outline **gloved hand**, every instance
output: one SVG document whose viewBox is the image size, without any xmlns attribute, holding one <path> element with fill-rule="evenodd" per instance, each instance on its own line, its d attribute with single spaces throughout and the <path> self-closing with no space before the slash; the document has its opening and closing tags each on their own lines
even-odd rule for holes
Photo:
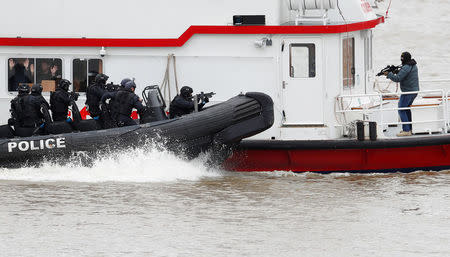
<svg viewBox="0 0 450 257">
<path fill-rule="evenodd" d="M 100 110 L 103 112 L 107 111 L 107 107 L 106 104 L 101 102 L 99 108 L 100 106 Z"/>
<path fill-rule="evenodd" d="M 72 100 L 77 101 L 79 96 L 79 94 L 75 92 L 71 92 L 70 95 L 70 96 Z"/>
<path fill-rule="evenodd" d="M 9 126 L 13 126 L 15 122 L 15 119 L 13 118 L 9 118 L 8 120 L 8 124 Z"/>
<path fill-rule="evenodd" d="M 205 97 L 204 100 L 205 103 L 208 103 L 209 102 L 209 98 L 207 97 Z"/>
<path fill-rule="evenodd" d="M 41 127 L 42 129 L 45 127 L 45 123 L 43 123 L 40 125 L 40 129 Z"/>
<path fill-rule="evenodd" d="M 92 118 L 95 120 L 99 120 L 100 118 L 100 116 L 97 116 Z"/>
<path fill-rule="evenodd" d="M 72 121 L 72 120 L 69 116 L 66 120 L 66 122 L 71 123 Z"/>
</svg>

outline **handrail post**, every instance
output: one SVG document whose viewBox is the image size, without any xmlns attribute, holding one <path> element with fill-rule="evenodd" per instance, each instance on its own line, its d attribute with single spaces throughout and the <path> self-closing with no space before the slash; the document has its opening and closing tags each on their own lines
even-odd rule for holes
<svg viewBox="0 0 450 257">
<path fill-rule="evenodd" d="M 383 94 L 380 93 L 379 95 L 380 101 L 380 105 L 379 109 L 380 113 L 380 123 L 379 125 L 381 129 L 381 131 L 384 131 L 384 127 L 383 110 Z M 384 135 L 384 132 L 383 133 Z"/>
<path fill-rule="evenodd" d="M 448 91 L 442 92 L 443 96 L 442 100 L 443 106 L 443 110 L 444 128 L 444 134 L 447 134 L 448 132 L 448 105 L 447 107 L 448 101 Z M 444 98 L 445 96 L 445 100 Z"/>
</svg>

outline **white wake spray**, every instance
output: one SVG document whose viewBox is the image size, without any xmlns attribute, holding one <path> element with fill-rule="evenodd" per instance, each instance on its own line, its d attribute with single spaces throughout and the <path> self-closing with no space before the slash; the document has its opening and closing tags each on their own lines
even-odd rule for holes
<svg viewBox="0 0 450 257">
<path fill-rule="evenodd" d="M 222 171 L 209 167 L 205 164 L 207 160 L 207 155 L 202 155 L 196 159 L 190 160 L 177 156 L 169 151 L 163 150 L 157 147 L 147 147 L 144 149 L 131 149 L 124 152 L 108 154 L 96 159 L 88 166 L 80 164 L 83 162 L 82 158 L 75 158 L 75 160 L 65 165 L 61 165 L 47 162 L 38 168 L 34 167 L 25 167 L 17 169 L 0 169 L 0 180 L 30 181 L 37 182 L 52 182 L 57 181 L 80 182 L 94 183 L 107 182 L 133 182 L 137 183 L 150 182 L 168 182 L 182 180 L 195 181 L 205 177 L 214 177 L 221 176 Z"/>
</svg>

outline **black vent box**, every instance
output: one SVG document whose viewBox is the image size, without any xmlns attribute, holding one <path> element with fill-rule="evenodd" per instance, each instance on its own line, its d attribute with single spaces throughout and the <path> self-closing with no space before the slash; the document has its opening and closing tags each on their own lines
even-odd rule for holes
<svg viewBox="0 0 450 257">
<path fill-rule="evenodd" d="M 265 15 L 234 15 L 233 18 L 233 25 L 237 26 L 244 25 L 265 25 L 266 23 Z"/>
</svg>

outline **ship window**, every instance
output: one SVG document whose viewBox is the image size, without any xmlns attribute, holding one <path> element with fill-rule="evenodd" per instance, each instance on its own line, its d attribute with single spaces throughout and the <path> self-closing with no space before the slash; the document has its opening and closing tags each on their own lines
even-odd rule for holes
<svg viewBox="0 0 450 257">
<path fill-rule="evenodd" d="M 345 38 L 347 39 L 343 39 L 343 84 L 344 88 L 351 88 L 355 86 L 355 39 L 353 38 Z"/>
<path fill-rule="evenodd" d="M 103 63 L 101 59 L 78 59 L 73 59 L 73 90 L 76 92 L 86 92 L 87 86 L 92 84 L 94 80 L 96 75 L 103 72 Z"/>
<path fill-rule="evenodd" d="M 316 76 L 315 57 L 315 44 L 290 44 L 290 77 L 295 78 L 310 78 Z"/>
<path fill-rule="evenodd" d="M 8 91 L 17 91 L 19 85 L 24 83 L 30 86 L 34 83 L 41 83 L 45 92 L 54 91 L 56 87 L 56 83 L 58 83 L 61 78 L 62 70 L 62 59 L 44 58 L 8 58 Z"/>
</svg>

